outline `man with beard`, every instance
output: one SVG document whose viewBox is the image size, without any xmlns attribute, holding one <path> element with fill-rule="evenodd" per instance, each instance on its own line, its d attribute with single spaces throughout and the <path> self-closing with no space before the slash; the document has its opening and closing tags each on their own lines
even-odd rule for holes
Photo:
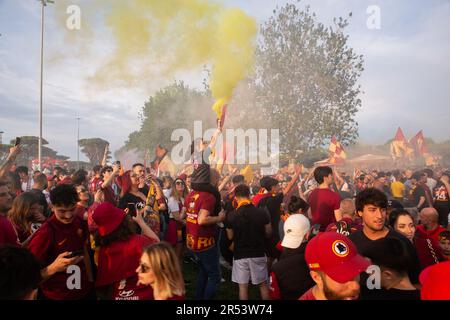
<svg viewBox="0 0 450 320">
<path fill-rule="evenodd" d="M 363 219 L 363 229 L 349 235 L 350 240 L 354 243 L 357 248 L 359 253 L 364 255 L 365 251 L 373 241 L 384 238 L 397 238 L 403 241 L 406 247 L 411 260 L 408 271 L 409 276 L 413 284 L 417 284 L 420 271 L 420 264 L 414 247 L 408 239 L 399 233 L 385 226 L 386 216 L 386 212 L 388 204 L 387 196 L 380 190 L 373 188 L 369 188 L 357 194 L 355 203 L 357 214 Z M 362 289 L 363 291 L 366 286 L 364 285 Z M 360 282 L 365 284 L 365 281 Z"/>
<path fill-rule="evenodd" d="M 360 293 L 359 274 L 364 271 L 370 266 L 370 262 L 359 254 L 354 244 L 346 237 L 340 234 L 332 232 L 325 232 L 316 236 L 310 241 L 306 247 L 305 256 L 310 272 L 311 278 L 317 284 L 301 296 L 299 300 L 354 300 L 358 298 Z"/>
</svg>

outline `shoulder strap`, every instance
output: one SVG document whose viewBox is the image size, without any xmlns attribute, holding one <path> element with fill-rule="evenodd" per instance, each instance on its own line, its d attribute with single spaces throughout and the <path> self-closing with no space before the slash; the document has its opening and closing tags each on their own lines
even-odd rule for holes
<svg viewBox="0 0 450 320">
<path fill-rule="evenodd" d="M 430 239 L 428 238 L 426 239 L 427 243 L 427 244 L 430 250 L 430 252 L 435 262 L 436 265 L 437 263 L 438 265 L 439 261 L 437 257 L 436 253 L 433 247 Z"/>
</svg>

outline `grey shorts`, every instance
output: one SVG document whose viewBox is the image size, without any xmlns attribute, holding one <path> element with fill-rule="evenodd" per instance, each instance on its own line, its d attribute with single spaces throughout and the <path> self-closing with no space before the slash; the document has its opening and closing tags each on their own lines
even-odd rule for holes
<svg viewBox="0 0 450 320">
<path fill-rule="evenodd" d="M 253 285 L 258 285 L 268 280 L 267 259 L 266 257 L 259 257 L 255 258 L 246 258 L 237 260 L 233 260 L 232 275 L 232 281 L 239 284 L 248 284 L 250 279 Z"/>
</svg>

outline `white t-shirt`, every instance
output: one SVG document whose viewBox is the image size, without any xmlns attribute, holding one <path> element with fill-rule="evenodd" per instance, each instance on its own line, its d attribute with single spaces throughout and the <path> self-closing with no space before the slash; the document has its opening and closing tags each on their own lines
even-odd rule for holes
<svg viewBox="0 0 450 320">
<path fill-rule="evenodd" d="M 167 200 L 168 199 L 171 197 L 172 190 L 171 188 L 169 189 L 163 189 L 163 193 Z"/>
<path fill-rule="evenodd" d="M 21 187 L 22 191 L 25 192 L 29 191 L 31 190 L 34 183 L 33 179 L 30 177 L 28 181 L 29 182 L 22 182 Z"/>
<path fill-rule="evenodd" d="M 170 197 L 168 200 L 169 217 L 172 218 L 174 218 L 172 212 L 179 212 L 180 210 L 179 203 L 174 197 Z M 184 203 L 184 199 L 182 198 L 180 199 L 181 203 Z"/>
<path fill-rule="evenodd" d="M 429 188 L 432 193 L 435 187 L 436 187 L 437 181 L 435 179 L 431 178 L 427 178 L 427 183 L 426 183 Z"/>
<path fill-rule="evenodd" d="M 341 191 L 344 192 L 350 192 L 349 186 L 347 182 L 344 182 L 344 183 L 341 188 Z"/>
</svg>

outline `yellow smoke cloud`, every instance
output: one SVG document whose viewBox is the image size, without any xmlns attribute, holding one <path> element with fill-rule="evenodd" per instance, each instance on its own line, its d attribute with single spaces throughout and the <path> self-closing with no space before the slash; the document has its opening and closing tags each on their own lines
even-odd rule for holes
<svg viewBox="0 0 450 320">
<path fill-rule="evenodd" d="M 239 81 L 245 78 L 252 71 L 257 30 L 256 21 L 239 9 L 226 8 L 215 0 L 97 0 L 90 2 L 84 2 L 80 4 L 84 17 L 97 17 L 102 16 L 103 26 L 95 27 L 93 21 L 87 21 L 95 34 L 96 39 L 80 40 L 77 45 L 81 42 L 90 47 L 98 40 L 104 41 L 110 38 L 114 41 L 114 47 L 111 53 L 90 79 L 91 85 L 105 86 L 118 85 L 134 86 L 162 78 L 173 79 L 178 72 L 194 70 L 208 64 L 212 67 L 210 87 L 214 98 L 220 101 L 228 101 L 232 96 L 233 90 Z"/>
</svg>

